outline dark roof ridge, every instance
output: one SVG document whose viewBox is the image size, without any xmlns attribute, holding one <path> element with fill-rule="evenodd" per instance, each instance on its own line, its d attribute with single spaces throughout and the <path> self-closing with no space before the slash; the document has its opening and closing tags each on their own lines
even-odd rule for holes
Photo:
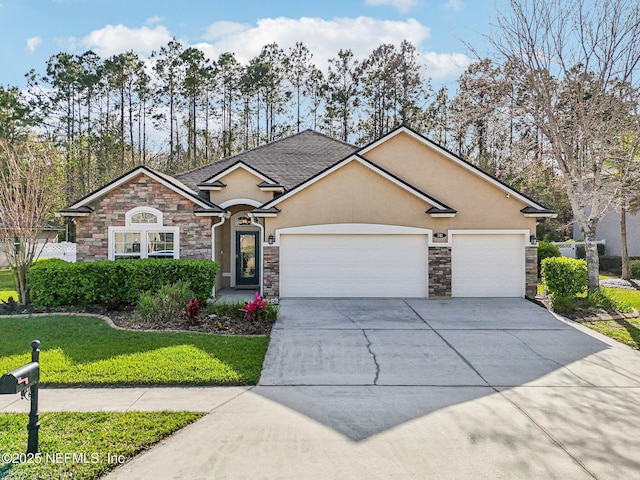
<svg viewBox="0 0 640 480">
<path fill-rule="evenodd" d="M 309 128 L 288 136 L 282 137 L 271 142 L 263 144 L 258 146 L 235 154 L 230 156 L 221 158 L 202 166 L 189 170 L 180 173 L 175 175 L 176 178 L 185 175 L 194 173 L 201 169 L 208 168 L 218 162 L 233 160 L 234 158 L 245 154 L 249 152 L 255 152 L 282 142 L 286 140 L 290 140 L 303 134 L 313 134 L 351 147 L 358 148 L 357 146 L 342 140 L 334 138 L 328 135 Z"/>
</svg>

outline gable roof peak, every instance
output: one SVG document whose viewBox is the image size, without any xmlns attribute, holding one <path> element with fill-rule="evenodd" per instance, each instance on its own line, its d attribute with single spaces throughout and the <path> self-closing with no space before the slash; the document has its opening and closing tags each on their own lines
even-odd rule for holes
<svg viewBox="0 0 640 480">
<path fill-rule="evenodd" d="M 307 129 L 298 133 L 216 161 L 207 165 L 176 176 L 177 179 L 194 189 L 207 180 L 215 179 L 218 175 L 240 162 L 263 175 L 275 183 L 282 185 L 284 189 L 289 189 L 357 150 L 357 146 L 341 141 L 311 129 Z"/>
</svg>

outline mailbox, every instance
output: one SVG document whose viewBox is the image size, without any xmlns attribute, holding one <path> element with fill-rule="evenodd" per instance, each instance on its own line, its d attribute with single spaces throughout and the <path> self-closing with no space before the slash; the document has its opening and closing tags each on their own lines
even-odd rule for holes
<svg viewBox="0 0 640 480">
<path fill-rule="evenodd" d="M 5 374 L 0 377 L 0 394 L 13 394 L 20 393 L 23 399 L 30 398 L 31 408 L 29 413 L 27 454 L 38 452 L 38 440 L 40 423 L 39 418 L 38 406 L 40 366 L 39 367 L 40 341 L 35 339 L 31 344 L 32 349 L 31 362 Z"/>
<path fill-rule="evenodd" d="M 39 364 L 38 362 L 31 362 L 3 375 L 0 379 L 0 394 L 14 394 L 23 392 L 29 388 L 38 384 L 40 371 Z"/>
</svg>

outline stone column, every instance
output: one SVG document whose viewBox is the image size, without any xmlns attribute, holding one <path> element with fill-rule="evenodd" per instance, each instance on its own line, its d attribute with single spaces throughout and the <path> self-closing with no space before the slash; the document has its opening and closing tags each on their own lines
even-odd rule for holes
<svg viewBox="0 0 640 480">
<path fill-rule="evenodd" d="M 264 256 L 263 260 L 264 264 L 263 273 L 263 292 L 266 297 L 279 297 L 279 246 L 269 245 L 265 245 L 263 251 Z"/>
<path fill-rule="evenodd" d="M 429 247 L 428 266 L 429 277 L 428 281 L 429 285 L 429 298 L 451 298 L 451 247 L 435 247 L 433 246 Z"/>
<path fill-rule="evenodd" d="M 526 286 L 525 293 L 527 297 L 533 298 L 537 295 L 538 275 L 538 269 L 537 265 L 538 255 L 538 249 L 536 244 L 532 246 L 525 246 L 525 261 L 526 262 L 525 269 L 526 273 L 525 280 Z"/>
</svg>

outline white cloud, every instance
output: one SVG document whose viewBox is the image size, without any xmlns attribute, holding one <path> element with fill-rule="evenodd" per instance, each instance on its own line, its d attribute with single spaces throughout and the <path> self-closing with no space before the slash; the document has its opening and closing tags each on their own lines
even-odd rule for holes
<svg viewBox="0 0 640 480">
<path fill-rule="evenodd" d="M 233 52 L 240 63 L 245 64 L 260 53 L 263 46 L 275 42 L 286 52 L 298 42 L 304 43 L 313 54 L 313 62 L 326 73 L 328 59 L 336 57 L 340 49 L 351 49 L 356 59 L 363 60 L 382 43 L 400 44 L 404 40 L 411 42 L 418 50 L 427 75 L 435 80 L 450 77 L 457 77 L 470 63 L 470 58 L 461 53 L 441 53 L 426 51 L 422 44 L 432 35 L 430 29 L 415 19 L 409 19 L 400 21 L 380 20 L 368 17 L 323 19 L 305 17 L 297 19 L 280 17 L 261 19 L 254 25 L 224 21 L 216 22 L 207 27 L 202 36 L 203 41 L 195 44 L 182 42 L 184 46 L 194 46 L 201 49 L 208 57 L 215 60 L 223 52 Z M 168 43 L 173 37 L 165 26 L 130 28 L 123 25 L 108 25 L 103 28 L 92 32 L 81 40 L 70 37 L 63 40 L 57 39 L 61 49 L 74 52 L 77 48 L 92 49 L 103 58 L 131 50 L 144 57 Z"/>
<path fill-rule="evenodd" d="M 447 2 L 441 6 L 445 9 L 451 9 L 459 12 L 462 10 L 463 6 L 463 1 L 461 0 L 447 0 Z"/>
<path fill-rule="evenodd" d="M 207 28 L 203 38 L 209 41 L 215 41 L 231 35 L 238 34 L 251 29 L 251 25 L 227 21 L 220 21 L 212 24 Z"/>
<path fill-rule="evenodd" d="M 453 78 L 458 78 L 471 63 L 472 59 L 466 55 L 461 53 L 447 53 L 443 54 L 434 52 L 421 52 L 421 57 L 426 67 L 426 75 L 434 79 Z"/>
<path fill-rule="evenodd" d="M 118 25 L 108 25 L 101 29 L 93 31 L 82 39 L 81 43 L 85 49 L 91 49 L 104 58 L 131 50 L 136 52 L 141 55 L 148 56 L 153 51 L 167 44 L 173 38 L 165 26 L 161 25 L 151 28 L 145 26 L 138 28 L 130 28 L 120 24 Z"/>
<path fill-rule="evenodd" d="M 340 49 L 351 49 L 356 58 L 362 59 L 369 55 L 371 51 L 382 43 L 391 43 L 399 45 L 404 40 L 408 40 L 418 48 L 421 43 L 430 37 L 430 29 L 413 19 L 402 21 L 377 20 L 369 17 L 324 19 L 303 17 L 299 19 L 280 18 L 259 20 L 256 26 L 229 22 L 219 22 L 209 26 L 205 38 L 212 42 L 195 45 L 200 48 L 211 58 L 216 59 L 222 52 L 234 52 L 239 62 L 246 63 L 258 54 L 264 45 L 275 42 L 286 51 L 298 42 L 304 43 L 314 55 L 313 60 L 321 69 L 326 64 L 329 58 L 335 57 Z"/>
<path fill-rule="evenodd" d="M 357 59 L 362 60 L 383 42 L 398 45 L 404 40 L 410 41 L 418 50 L 427 75 L 435 80 L 446 78 L 457 78 L 467 67 L 472 60 L 466 55 L 461 53 L 441 53 L 426 51 L 421 47 L 422 43 L 430 37 L 430 29 L 413 19 L 402 21 L 384 21 L 367 17 L 349 18 L 335 18 L 331 20 L 308 18 L 293 19 L 280 17 L 273 19 L 262 19 L 254 26 L 240 23 L 226 22 L 216 22 L 208 27 L 203 37 L 207 42 L 196 44 L 209 58 L 216 59 L 222 52 L 233 52 L 240 63 L 247 64 L 250 59 L 258 55 L 264 45 L 275 42 L 286 51 L 298 42 L 303 42 L 313 54 L 313 61 L 321 70 L 326 71 L 328 60 L 336 56 L 340 49 L 351 49 Z"/>
<path fill-rule="evenodd" d="M 408 12 L 409 9 L 414 7 L 418 4 L 417 0 L 366 0 L 365 4 L 373 6 L 386 5 L 396 8 L 399 12 L 404 13 Z"/>
<path fill-rule="evenodd" d="M 156 16 L 154 16 L 149 18 L 145 21 L 145 25 L 150 26 L 158 23 L 162 21 L 162 17 Z"/>
<path fill-rule="evenodd" d="M 42 41 L 41 37 L 37 36 L 35 36 L 27 39 L 27 48 L 29 52 L 33 53 L 36 49 L 42 42 Z"/>
</svg>

